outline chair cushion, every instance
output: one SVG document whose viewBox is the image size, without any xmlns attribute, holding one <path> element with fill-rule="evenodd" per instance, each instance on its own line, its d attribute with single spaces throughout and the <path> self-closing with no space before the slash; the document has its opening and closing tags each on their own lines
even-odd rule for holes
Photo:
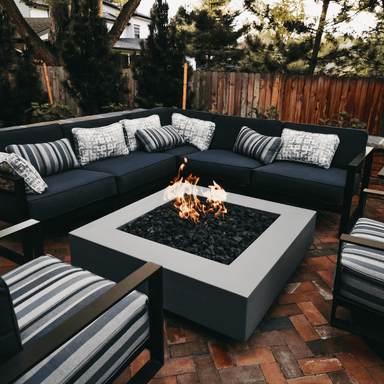
<svg viewBox="0 0 384 384">
<path fill-rule="evenodd" d="M 297 198 L 301 197 L 325 203 L 336 205 L 342 205 L 343 203 L 345 180 L 346 182 L 347 170 L 335 168 L 325 169 L 311 165 L 285 161 L 274 162 L 274 163 L 258 168 L 252 171 L 252 186 L 257 190 L 259 188 L 296 196 Z M 356 174 L 354 189 L 353 193 L 357 193 L 360 179 L 359 174 Z"/>
<path fill-rule="evenodd" d="M 159 152 L 153 153 L 149 153 L 142 151 L 135 151 L 137 152 L 132 152 L 128 155 L 117 158 L 107 159 L 87 166 L 83 169 L 112 174 L 116 179 L 118 193 L 123 193 L 151 182 L 169 174 L 173 174 L 176 176 L 177 171 L 176 156 Z"/>
<path fill-rule="evenodd" d="M 113 175 L 100 172 L 93 172 L 81 169 L 74 169 L 69 171 L 54 175 L 49 176 L 45 178 L 49 186 L 46 192 L 41 195 L 27 195 L 28 206 L 30 217 L 39 220 L 45 220 L 87 205 L 93 202 L 97 202 L 103 199 L 116 195 L 116 181 Z"/>
<path fill-rule="evenodd" d="M 322 168 L 329 169 L 340 141 L 339 137 L 335 134 L 324 134 L 298 131 L 284 128 L 281 136 L 282 144 L 281 148 L 276 157 L 276 160 L 281 160 L 301 162 L 315 165 Z"/>
<path fill-rule="evenodd" d="M 129 152 L 126 142 L 124 131 L 120 122 L 106 126 L 95 128 L 73 128 L 72 132 L 74 140 L 77 157 L 81 166 L 83 166 L 107 158 L 119 156 L 128 154 Z"/>
<path fill-rule="evenodd" d="M 0 277 L 0 347 L 0 365 L 2 364 L 22 350 L 22 348 L 19 329 L 12 301 L 8 287 L 2 277 Z"/>
<path fill-rule="evenodd" d="M 133 352 L 147 340 L 149 331 L 147 296 L 134 291 L 83 330 L 19 379 L 18 383 L 32 382 L 39 383 L 62 383 L 68 380 L 89 383 L 105 382 Z M 67 264 L 47 254 L 38 258 L 4 275 L 4 279 L 9 287 L 19 325 L 23 348 L 36 341 L 112 287 L 115 283 L 84 270 Z"/>
<path fill-rule="evenodd" d="M 236 183 L 250 185 L 251 183 L 251 173 L 254 168 L 262 166 L 260 162 L 254 159 L 235 153 L 232 151 L 216 149 L 194 153 L 185 156 L 188 160 L 185 170 L 188 174 L 192 173 L 196 176 L 201 177 L 206 177 L 216 181 L 221 180 Z"/>
<path fill-rule="evenodd" d="M 42 177 L 62 172 L 71 169 L 80 167 L 77 160 L 70 143 L 67 137 L 53 142 L 32 144 L 8 145 L 5 150 L 9 153 L 15 153 L 29 162 L 34 166 Z"/>
<path fill-rule="evenodd" d="M 384 251 L 376 250 L 370 248 L 348 243 L 345 243 L 342 250 L 341 257 L 341 263 L 343 266 L 340 285 L 340 294 L 345 297 L 375 310 L 384 313 Z M 351 233 L 352 236 L 384 242 L 384 223 L 366 218 L 360 218 L 355 225 Z"/>
<path fill-rule="evenodd" d="M 278 137 L 266 136 L 262 135 L 255 131 L 245 126 L 241 129 L 234 145 L 233 151 L 237 153 L 241 154 L 245 156 L 251 157 L 265 164 L 269 164 L 273 162 L 282 144 L 282 140 Z"/>
<path fill-rule="evenodd" d="M 123 127 L 126 133 L 127 141 L 127 145 L 130 152 L 136 151 L 141 148 L 141 142 L 136 135 L 137 129 L 146 129 L 161 128 L 160 116 L 155 114 L 147 117 L 138 118 L 134 119 L 125 119 L 121 121 Z"/>
<path fill-rule="evenodd" d="M 184 140 L 186 144 L 192 145 L 203 151 L 208 149 L 211 143 L 214 134 L 215 128 L 215 123 L 211 121 L 206 121 L 198 119 L 188 117 L 182 114 L 178 113 L 172 113 L 172 126 L 177 130 L 180 135 Z"/>
<path fill-rule="evenodd" d="M 19 156 L 14 153 L 0 153 L 0 170 L 6 173 L 17 175 L 23 178 L 25 185 L 26 193 L 31 194 L 41 194 L 45 191 L 48 186 L 37 171 L 33 165 L 23 158 Z M 0 188 L 7 190 L 10 188 Z"/>
<path fill-rule="evenodd" d="M 145 148 L 147 152 L 157 152 L 173 148 L 184 144 L 184 140 L 174 128 L 170 125 L 157 128 L 141 128 L 136 130 L 136 135 L 139 140 Z"/>
</svg>

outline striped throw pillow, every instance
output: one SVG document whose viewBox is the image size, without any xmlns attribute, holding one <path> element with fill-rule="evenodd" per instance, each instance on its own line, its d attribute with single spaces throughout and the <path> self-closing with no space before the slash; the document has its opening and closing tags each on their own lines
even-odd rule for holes
<svg viewBox="0 0 384 384">
<path fill-rule="evenodd" d="M 234 145 L 233 151 L 242 155 L 253 158 L 259 161 L 264 164 L 269 164 L 273 162 L 282 144 L 282 141 L 280 137 L 276 137 L 266 136 L 262 135 L 248 127 L 244 126 L 240 131 Z"/>
<path fill-rule="evenodd" d="M 136 131 L 136 135 L 141 143 L 143 144 L 147 152 L 156 152 L 164 150 L 173 148 L 180 145 L 184 144 L 184 140 L 179 134 L 172 126 L 169 125 L 158 128 L 151 128 L 139 129 Z"/>
<path fill-rule="evenodd" d="M 18 145 L 16 144 L 7 146 L 5 150 L 9 153 L 14 153 L 31 163 L 42 177 L 58 173 L 75 168 L 79 168 L 79 165 L 68 138 L 64 138 L 53 142 Z"/>
</svg>

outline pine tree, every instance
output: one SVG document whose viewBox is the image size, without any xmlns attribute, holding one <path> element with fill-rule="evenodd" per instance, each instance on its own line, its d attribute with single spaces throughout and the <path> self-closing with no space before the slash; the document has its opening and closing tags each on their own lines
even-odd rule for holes
<svg viewBox="0 0 384 384">
<path fill-rule="evenodd" d="M 69 23 L 67 35 L 65 39 L 63 54 L 64 68 L 68 76 L 63 83 L 65 89 L 71 97 L 77 101 L 84 113 L 89 114 L 101 113 L 103 107 L 112 104 L 123 104 L 128 91 L 126 79 L 123 74 L 118 53 L 112 51 L 105 22 L 99 14 L 99 2 L 95 0 L 79 0 Z"/>
<path fill-rule="evenodd" d="M 15 28 L 12 24 L 8 13 L 4 8 L 0 6 L 0 127 L 16 125 L 24 123 L 24 111 L 30 107 L 32 102 L 42 103 L 46 101 L 47 95 L 43 90 L 41 81 L 36 66 L 33 62 L 30 47 L 29 41 L 26 41 L 26 46 L 20 54 L 17 54 L 14 39 Z"/>
<path fill-rule="evenodd" d="M 168 5 L 166 1 L 160 0 L 156 0 L 151 10 L 151 22 L 149 28 L 149 35 L 146 42 L 141 42 L 141 52 L 133 57 L 131 69 L 132 69 L 133 77 L 136 81 L 137 93 L 135 100 L 140 107 L 150 108 L 158 106 L 177 107 L 182 107 L 183 90 L 184 64 L 186 59 L 185 54 L 185 44 L 182 39 L 177 38 L 176 28 L 174 24 L 170 24 L 168 20 Z M 192 75 L 191 68 L 188 69 L 188 79 Z M 189 91 L 187 101 L 192 97 Z"/>
<path fill-rule="evenodd" d="M 240 60 L 243 56 L 243 50 L 238 48 L 238 40 L 247 30 L 249 26 L 245 25 L 241 29 L 235 30 L 235 19 L 239 16 L 239 12 L 225 12 L 223 8 L 226 2 L 222 2 L 211 8 L 197 8 L 188 14 L 181 6 L 174 20 L 177 22 L 179 31 L 183 31 L 187 40 L 187 52 L 188 56 L 195 58 L 197 67 L 207 70 L 219 70 L 223 71 L 236 69 Z"/>
</svg>

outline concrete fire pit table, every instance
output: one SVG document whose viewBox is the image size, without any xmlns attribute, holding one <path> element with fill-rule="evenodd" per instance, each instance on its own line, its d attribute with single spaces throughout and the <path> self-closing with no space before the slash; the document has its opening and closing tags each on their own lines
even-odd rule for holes
<svg viewBox="0 0 384 384">
<path fill-rule="evenodd" d="M 275 222 L 234 261 L 229 266 L 129 234 L 120 230 L 124 225 L 164 204 L 164 191 L 160 191 L 126 207 L 73 231 L 69 234 L 72 264 L 89 270 L 114 281 L 119 281 L 145 263 L 150 261 L 162 265 L 164 273 L 164 309 L 168 310 L 216 331 L 238 340 L 247 340 L 253 332 L 285 284 L 297 267 L 313 242 L 316 212 L 235 194 L 228 193 L 227 202 L 277 214 L 279 215 Z M 203 195 L 199 193 L 199 197 L 204 201 Z M 199 187 L 202 192 L 208 189 Z"/>
</svg>

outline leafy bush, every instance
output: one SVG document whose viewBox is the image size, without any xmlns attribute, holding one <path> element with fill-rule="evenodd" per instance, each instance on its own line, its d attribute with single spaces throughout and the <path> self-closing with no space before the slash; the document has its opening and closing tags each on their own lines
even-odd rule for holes
<svg viewBox="0 0 384 384">
<path fill-rule="evenodd" d="M 280 120 L 279 114 L 281 114 L 281 111 L 277 111 L 277 107 L 273 105 L 269 105 L 271 106 L 262 107 L 256 106 L 257 107 L 252 107 L 253 112 L 256 113 L 257 118 L 263 119 L 274 120 Z M 252 112 L 248 113 L 251 114 L 251 113 Z"/>
<path fill-rule="evenodd" d="M 31 107 L 24 112 L 24 120 L 23 118 L 25 124 L 35 123 L 58 120 L 76 117 L 68 105 L 53 104 L 53 105 L 48 103 L 44 104 L 40 104 L 35 102 L 31 102 Z"/>
<path fill-rule="evenodd" d="M 332 115 L 337 118 L 328 124 L 329 119 L 323 119 L 319 118 L 319 120 L 325 124 L 332 126 L 344 127 L 351 128 L 361 129 L 365 129 L 365 128 L 367 124 L 363 122 L 356 118 L 353 118 L 352 114 L 349 113 L 345 111 Z"/>
<path fill-rule="evenodd" d="M 225 109 L 223 109 L 220 111 L 217 109 L 212 109 L 208 110 L 208 112 L 217 114 L 222 115 L 227 115 L 228 113 L 229 112 Z"/>
</svg>

